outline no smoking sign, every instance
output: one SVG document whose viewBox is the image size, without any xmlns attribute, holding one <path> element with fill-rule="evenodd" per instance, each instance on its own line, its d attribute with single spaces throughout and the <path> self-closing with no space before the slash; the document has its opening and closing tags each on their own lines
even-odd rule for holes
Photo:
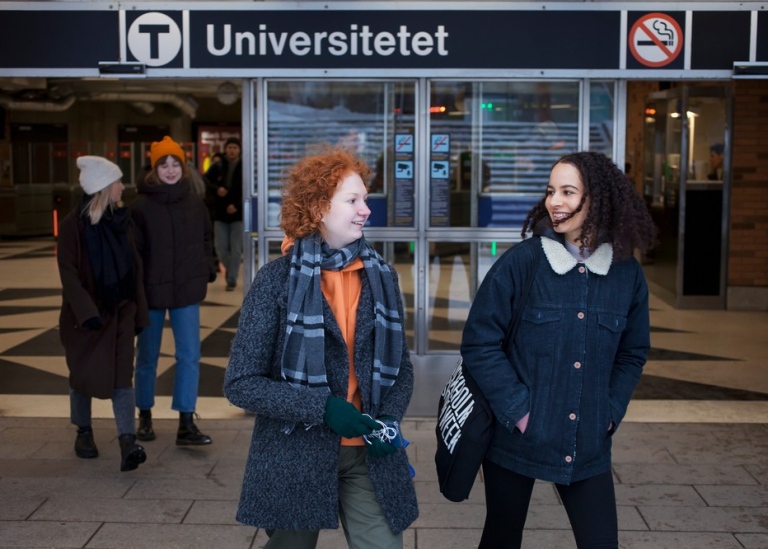
<svg viewBox="0 0 768 549">
<path fill-rule="evenodd" d="M 683 33 L 679 24 L 672 16 L 662 13 L 651 13 L 640 18 L 631 28 L 628 38 L 631 53 L 638 62 L 648 67 L 662 67 L 668 65 L 677 58 L 683 48 Z"/>
</svg>

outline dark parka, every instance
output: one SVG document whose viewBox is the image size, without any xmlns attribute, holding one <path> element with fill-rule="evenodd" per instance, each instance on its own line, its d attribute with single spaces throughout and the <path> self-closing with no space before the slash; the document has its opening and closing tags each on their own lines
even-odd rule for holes
<svg viewBox="0 0 768 549">
<path fill-rule="evenodd" d="M 235 405 L 256 414 L 255 422 L 236 520 L 248 525 L 272 529 L 305 530 L 333 529 L 338 527 L 338 463 L 341 438 L 322 422 L 328 393 L 318 391 L 296 389 L 281 379 L 281 359 L 286 330 L 288 285 L 291 256 L 286 255 L 264 266 L 257 274 L 243 304 L 238 330 L 232 346 L 224 384 L 225 395 Z M 418 517 L 417 501 L 404 448 L 393 455 L 381 458 L 366 457 L 369 476 L 377 498 L 392 531 L 399 534 Z M 374 302 L 365 272 L 361 270 L 363 278 L 355 329 L 355 369 L 363 402 L 363 411 L 370 409 L 373 364 Z M 343 336 L 327 301 L 323 297 L 323 313 L 325 321 L 325 365 L 332 394 L 346 399 L 349 374 L 349 358 Z M 378 416 L 391 416 L 401 421 L 413 390 L 413 371 L 407 346 L 404 340 L 399 373 L 394 385 L 386 391 L 383 387 Z M 402 304 L 398 290 L 399 311 L 402 319 Z M 394 285 L 399 288 L 396 274 L 393 269 Z M 285 427 L 296 426 L 288 435 Z"/>
<path fill-rule="evenodd" d="M 70 387 L 85 395 L 102 399 L 111 399 L 114 388 L 133 387 L 134 339 L 137 328 L 142 328 L 149 325 L 146 297 L 140 283 L 136 283 L 136 301 L 125 300 L 119 304 L 116 315 L 101 310 L 96 297 L 95 283 L 83 236 L 86 219 L 80 213 L 80 205 L 63 219 L 60 225 L 57 246 L 57 259 L 62 286 L 62 304 L 59 321 L 60 338 L 64 348 L 69 373 Z M 140 281 L 142 267 L 130 230 L 127 238 L 133 252 L 136 280 Z M 100 316 L 105 325 L 100 330 L 90 331 L 82 327 L 84 321 Z"/>
<path fill-rule="evenodd" d="M 143 260 L 144 272 L 144 283 L 149 309 L 179 308 L 202 302 L 206 295 L 208 282 L 215 280 L 216 270 L 213 257 L 211 223 L 203 200 L 191 192 L 189 180 L 184 179 L 173 185 L 139 182 L 137 197 L 131 206 L 136 232 L 136 246 Z"/>
<path fill-rule="evenodd" d="M 603 244 L 583 263 L 578 263 L 563 244 L 563 237 L 546 228 L 539 236 L 524 241 L 510 249 L 495 262 L 480 286 L 464 328 L 461 351 L 470 372 L 488 398 L 497 420 L 487 459 L 524 476 L 565 484 L 585 479 L 610 470 L 611 462 L 611 437 L 622 421 L 632 394 L 640 378 L 650 345 L 648 290 L 641 266 L 635 259 L 614 261 L 610 244 Z M 513 310 L 538 258 L 534 281 L 509 357 L 504 354 L 501 344 Z M 520 432 L 515 425 L 527 413 L 531 413 L 525 432 Z"/>
<path fill-rule="evenodd" d="M 227 182 L 227 176 L 231 162 L 222 157 L 222 160 L 212 166 L 205 175 L 206 185 L 206 202 L 214 220 L 229 223 L 243 220 L 242 207 L 242 160 L 238 159 L 237 163 L 234 167 L 229 186 Z M 227 194 L 223 197 L 218 195 L 218 190 L 221 186 L 227 189 Z M 232 204 L 235 208 L 235 212 L 230 214 L 226 209 Z"/>
</svg>

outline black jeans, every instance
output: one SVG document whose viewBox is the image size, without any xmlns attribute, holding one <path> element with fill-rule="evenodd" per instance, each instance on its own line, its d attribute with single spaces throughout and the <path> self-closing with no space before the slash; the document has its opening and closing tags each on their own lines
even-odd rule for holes
<svg viewBox="0 0 768 549">
<path fill-rule="evenodd" d="M 483 466 L 487 514 L 482 536 L 478 549 L 517 549 L 521 547 L 524 526 L 535 479 L 517 474 L 485 459 Z M 579 549 L 618 549 L 618 529 L 614 487 L 611 471 L 568 485 L 555 485 L 565 508 Z"/>
</svg>

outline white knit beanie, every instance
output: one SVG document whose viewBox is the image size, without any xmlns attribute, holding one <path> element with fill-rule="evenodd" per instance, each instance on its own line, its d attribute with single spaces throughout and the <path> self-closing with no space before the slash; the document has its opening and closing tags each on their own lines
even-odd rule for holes
<svg viewBox="0 0 768 549">
<path fill-rule="evenodd" d="M 80 172 L 80 183 L 85 193 L 91 195 L 107 187 L 122 177 L 122 171 L 116 164 L 102 157 L 94 156 L 82 156 L 77 158 L 76 162 Z"/>
</svg>

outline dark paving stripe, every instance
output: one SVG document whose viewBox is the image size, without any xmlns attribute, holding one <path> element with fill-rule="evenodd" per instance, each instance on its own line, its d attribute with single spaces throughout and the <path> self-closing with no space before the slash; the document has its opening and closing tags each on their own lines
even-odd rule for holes
<svg viewBox="0 0 768 549">
<path fill-rule="evenodd" d="M 667 328 L 657 327 L 651 326 L 650 331 L 652 333 L 692 333 L 688 331 Z"/>
<path fill-rule="evenodd" d="M 5 316 L 25 314 L 40 312 L 60 311 L 60 306 L 28 306 L 18 305 L 16 306 L 0 306 L 0 316 Z"/>
<path fill-rule="evenodd" d="M 3 257 L 3 260 L 14 260 L 31 259 L 35 259 L 43 257 L 54 257 L 56 253 L 52 250 L 41 250 L 39 251 L 30 251 L 17 254 L 13 254 Z"/>
<path fill-rule="evenodd" d="M 32 299 L 34 298 L 56 296 L 61 296 L 61 289 L 31 288 L 6 288 L 1 290 L 0 291 L 0 301 Z"/>
<path fill-rule="evenodd" d="M 675 380 L 651 375 L 643 374 L 633 396 L 634 400 L 707 400 L 730 401 L 763 401 L 768 400 L 768 394 L 744 390 L 734 389 L 693 382 Z"/>
<path fill-rule="evenodd" d="M 694 353 L 683 351 L 678 351 L 656 348 L 651 348 L 648 356 L 648 360 L 683 361 L 742 361 L 742 359 L 724 357 Z"/>
<path fill-rule="evenodd" d="M 13 333 L 21 331 L 26 331 L 32 329 L 30 328 L 0 328 L 0 334 Z"/>
<path fill-rule="evenodd" d="M 53 374 L 11 361 L 0 359 L 0 371 L 2 379 L 0 383 L 0 391 L 4 394 L 29 394 L 50 395 L 54 394 L 67 395 L 69 391 L 68 377 Z"/>
<path fill-rule="evenodd" d="M 200 378 L 198 392 L 198 396 L 207 397 L 222 397 L 225 368 L 211 365 L 201 362 L 200 367 Z M 172 367 L 157 378 L 155 394 L 162 396 L 172 396 L 175 371 L 175 367 Z"/>
<path fill-rule="evenodd" d="M 223 323 L 220 327 L 223 328 L 237 329 L 239 323 L 240 315 L 240 310 L 239 310 Z"/>
<path fill-rule="evenodd" d="M 1 353 L 2 356 L 44 356 L 48 357 L 55 356 L 64 356 L 64 350 L 59 338 L 59 331 L 57 327 L 46 331 L 24 342 Z"/>
<path fill-rule="evenodd" d="M 225 330 L 215 330 L 201 342 L 201 353 L 203 357 L 228 357 L 230 352 L 232 341 L 235 335 L 233 332 Z"/>
</svg>

